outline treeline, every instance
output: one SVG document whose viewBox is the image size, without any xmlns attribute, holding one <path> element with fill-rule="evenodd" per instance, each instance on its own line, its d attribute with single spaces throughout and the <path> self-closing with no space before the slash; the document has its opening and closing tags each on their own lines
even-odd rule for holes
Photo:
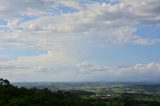
<svg viewBox="0 0 160 106">
<path fill-rule="evenodd" d="M 91 93 L 84 91 L 59 91 L 53 92 L 47 89 L 40 89 L 34 88 L 28 89 L 23 87 L 19 88 L 11 85 L 10 84 L 6 84 L 4 85 L 0 85 L 0 106 L 160 106 L 160 103 L 158 102 L 151 102 L 141 101 L 129 100 L 127 96 L 126 98 L 128 99 L 112 98 L 108 98 L 94 97 L 89 97 L 89 95 L 93 95 L 93 93 Z M 86 96 L 86 98 L 79 96 L 81 95 Z"/>
<path fill-rule="evenodd" d="M 11 85 L 3 85 L 5 86 L 0 86 L 0 106 L 69 106 L 70 104 L 75 102 L 79 97 L 77 95 L 73 95 L 69 92 L 62 91 L 52 92 L 50 90 L 46 89 L 40 89 L 42 90 L 35 88 L 27 89 L 23 87 L 19 88 L 15 87 Z"/>
</svg>

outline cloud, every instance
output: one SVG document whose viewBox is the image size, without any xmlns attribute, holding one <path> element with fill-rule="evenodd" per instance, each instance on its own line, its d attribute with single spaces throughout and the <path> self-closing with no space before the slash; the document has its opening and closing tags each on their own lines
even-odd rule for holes
<svg viewBox="0 0 160 106">
<path fill-rule="evenodd" d="M 53 78 L 55 82 L 57 80 L 53 77 L 56 77 L 60 79 L 59 77 L 63 76 L 63 74 L 67 72 L 65 72 L 66 70 L 69 74 L 71 70 L 70 69 L 75 62 L 75 60 L 71 57 L 67 56 L 67 54 L 64 54 L 60 52 L 48 51 L 48 53 L 47 54 L 32 56 L 19 56 L 15 59 L 6 59 L 0 60 L 0 73 L 1 77 L 7 78 L 11 80 L 12 81 L 42 81 L 42 78 L 44 82 L 45 81 L 50 80 L 48 79 Z"/>
<path fill-rule="evenodd" d="M 73 59 L 70 58 L 64 54 L 60 52 L 56 52 L 48 51 L 48 53 L 43 55 L 33 56 L 24 56 L 18 57 L 16 61 L 22 63 L 27 63 L 32 64 L 36 63 L 41 64 L 39 63 L 50 64 L 54 65 L 59 64 L 68 64 L 72 63 Z"/>
<path fill-rule="evenodd" d="M 34 19 L 26 21 L 27 22 L 20 22 L 15 26 L 14 27 L 15 30 L 26 31 L 44 31 L 48 32 L 49 31 L 59 33 L 64 33 L 68 35 L 74 35 L 71 33 L 76 33 L 76 36 L 82 36 L 86 34 L 87 32 L 87 35 L 91 35 L 94 33 L 99 33 L 95 36 L 104 36 L 111 30 L 115 32 L 116 33 L 108 33 L 111 35 L 107 35 L 105 39 L 112 38 L 113 38 L 119 42 L 124 43 L 131 39 L 125 39 L 129 37 L 128 36 L 132 37 L 132 41 L 133 43 L 145 45 L 145 44 L 149 45 L 153 44 L 158 43 L 156 39 L 151 40 L 146 38 L 139 37 L 138 35 L 134 36 L 135 35 L 131 32 L 137 28 L 134 28 L 134 25 L 141 24 L 158 24 L 160 19 L 159 18 L 159 14 L 154 14 L 153 9 L 154 3 L 157 3 L 157 0 L 151 1 L 144 1 L 144 0 L 140 2 L 136 0 L 131 1 L 120 0 L 122 1 L 113 4 L 109 3 L 100 3 L 96 2 L 88 3 L 84 3 L 83 6 L 84 9 L 82 9 L 76 12 L 51 15 L 42 15 Z M 68 5 L 68 2 L 65 1 L 64 4 Z M 37 7 L 38 10 L 38 6 L 34 6 L 36 7 L 30 8 L 33 9 Z M 43 3 L 44 2 L 48 2 L 46 1 L 41 2 L 46 5 L 47 3 Z M 43 8 L 42 10 L 40 9 L 39 11 L 43 11 Z M 155 5 L 158 7 L 158 4 Z M 76 4 L 75 2 L 72 4 Z M 129 30 L 127 29 L 125 28 L 129 28 Z M 77 3 L 79 4 L 78 0 Z"/>
<path fill-rule="evenodd" d="M 76 65 L 77 67 L 78 68 L 79 68 L 81 72 L 88 72 L 101 71 L 106 71 L 109 69 L 106 67 L 100 67 L 92 64 L 88 62 L 83 62 L 81 63 Z"/>
<path fill-rule="evenodd" d="M 152 45 L 160 43 L 160 38 L 148 38 L 137 34 L 138 29 L 137 25 L 142 25 L 146 26 L 151 25 L 160 25 L 160 17 L 159 12 L 160 8 L 160 4 L 159 0 L 120 0 L 113 2 L 115 3 L 109 2 L 87 1 L 82 2 L 81 0 L 74 1 L 62 0 L 59 1 L 55 0 L 1 0 L 0 7 L 0 23 L 1 25 L 1 20 L 5 21 L 6 23 L 0 26 L 0 48 L 16 49 L 37 50 L 48 51 L 48 53 L 46 54 L 34 56 L 19 56 L 14 60 L 8 60 L 3 58 L 5 61 L 0 61 L 0 65 L 1 69 L 10 70 L 17 70 L 9 72 L 14 75 L 22 75 L 27 74 L 28 76 L 32 74 L 36 75 L 37 71 L 48 70 L 52 70 L 59 65 L 63 66 L 67 64 L 69 68 L 70 67 L 74 67 L 73 65 L 80 61 L 82 51 L 84 53 L 92 51 L 90 47 L 98 47 L 102 45 L 106 45 L 113 44 L 117 45 L 129 43 L 139 45 Z M 159 69 L 157 65 L 155 65 L 159 63 L 140 64 L 134 65 L 130 67 L 118 68 L 114 68 L 95 65 L 86 61 L 76 65 L 82 73 L 91 72 L 97 73 L 100 72 L 99 77 L 107 74 L 119 77 L 117 76 L 125 76 L 122 74 L 126 74 L 130 77 L 133 72 L 139 73 L 142 69 L 150 71 L 153 69 L 159 74 Z M 77 75 L 77 73 L 69 70 L 69 73 L 62 74 L 61 76 L 70 75 Z M 145 70 L 145 75 L 148 75 Z M 114 70 L 117 70 L 115 74 Z M 149 68 L 150 65 L 150 69 L 144 69 Z"/>
<path fill-rule="evenodd" d="M 79 69 L 81 70 L 79 71 L 86 72 L 92 72 L 97 71 L 99 72 L 104 71 L 108 71 L 112 70 L 110 71 L 117 70 L 122 71 L 126 72 L 124 71 L 128 72 L 132 71 L 137 72 L 143 71 L 144 73 L 149 71 L 152 72 L 156 71 L 160 72 L 160 63 L 153 62 L 149 63 L 141 64 L 136 64 L 131 66 L 119 67 L 115 67 L 117 66 L 113 67 L 99 66 L 98 66 L 89 62 L 83 62 L 78 64 L 75 66 Z"/>
<path fill-rule="evenodd" d="M 156 63 L 154 62 L 142 64 L 137 64 L 129 66 L 123 66 L 117 67 L 119 66 L 110 67 L 102 66 L 98 66 L 94 64 L 87 62 L 83 62 L 81 63 L 76 65 L 80 72 L 80 74 L 84 75 L 88 75 L 88 77 L 92 77 L 97 75 L 97 80 L 101 80 L 104 79 L 106 81 L 157 81 L 159 80 L 160 70 L 160 63 Z"/>
<path fill-rule="evenodd" d="M 160 43 L 160 39 L 147 39 L 143 37 L 137 36 L 133 36 L 132 42 L 136 44 L 146 45 L 150 45 L 159 44 Z"/>
<path fill-rule="evenodd" d="M 142 71 L 140 70 L 145 71 L 149 71 L 153 72 L 157 71 L 160 72 L 160 63 L 150 62 L 152 63 L 142 64 L 137 64 L 133 67 L 135 70 L 139 70 Z"/>
<path fill-rule="evenodd" d="M 135 34 L 138 29 L 134 26 L 141 24 L 146 25 L 155 24 L 159 24 L 160 17 L 158 11 L 159 4 L 158 0 L 147 0 L 149 1 L 144 0 L 140 1 L 136 0 L 129 1 L 125 0 L 121 0 L 117 2 L 113 3 L 105 2 L 102 3 L 98 2 L 90 2 L 70 1 L 66 1 L 42 0 L 37 1 L 37 0 L 30 1 L 24 0 L 25 1 L 17 0 L 10 1 L 6 0 L 1 1 L 0 17 L 5 20 L 7 20 L 7 25 L 3 26 L 6 29 L 2 29 L 0 41 L 1 39 L 0 47 L 3 48 L 9 47 L 13 48 L 38 49 L 46 49 L 47 51 L 51 49 L 58 50 L 63 48 L 70 48 L 67 46 L 68 42 L 72 42 L 73 45 L 81 36 L 85 39 L 89 39 L 93 38 L 102 39 L 103 45 L 106 45 L 111 42 L 116 44 L 116 43 L 120 44 L 130 43 L 142 45 L 151 45 L 159 43 L 160 39 L 151 39 L 143 37 Z M 59 14 L 53 12 L 52 14 L 48 13 L 47 10 L 48 9 L 54 10 L 55 8 L 62 9 L 58 6 L 65 6 L 74 8 L 78 11 L 67 13 L 63 12 L 57 13 Z"/>
</svg>

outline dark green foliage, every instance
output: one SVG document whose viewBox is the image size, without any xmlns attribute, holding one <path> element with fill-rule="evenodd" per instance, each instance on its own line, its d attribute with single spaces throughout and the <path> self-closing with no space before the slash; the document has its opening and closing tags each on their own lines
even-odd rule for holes
<svg viewBox="0 0 160 106">
<path fill-rule="evenodd" d="M 4 79 L 0 78 L 0 86 L 9 85 L 11 83 L 6 79 Z"/>
<path fill-rule="evenodd" d="M 138 101 L 133 99 L 138 95 L 134 94 L 130 94 L 126 93 L 122 94 L 119 98 L 109 97 L 111 98 L 104 98 L 99 96 L 95 96 L 96 95 L 94 93 L 86 91 L 75 90 L 69 91 L 59 91 L 53 92 L 46 88 L 44 89 L 31 88 L 29 89 L 22 87 L 21 88 L 15 87 L 11 85 L 8 82 L 8 84 L 0 86 L 0 106 L 160 106 L 160 103 L 155 101 L 141 101 L 143 100 Z M 149 95 L 145 95 L 143 96 L 147 96 Z M 95 95 L 94 96 L 90 96 L 93 95 Z"/>
</svg>

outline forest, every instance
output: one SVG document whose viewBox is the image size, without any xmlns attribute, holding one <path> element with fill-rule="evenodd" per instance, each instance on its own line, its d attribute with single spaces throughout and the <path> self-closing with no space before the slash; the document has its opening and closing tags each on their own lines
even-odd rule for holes
<svg viewBox="0 0 160 106">
<path fill-rule="evenodd" d="M 30 88 L 22 87 L 18 87 L 11 84 L 10 84 L 8 80 L 5 80 L 1 79 L 0 82 L 0 106 L 160 106 L 160 102 L 158 101 L 150 100 L 152 101 L 147 101 L 139 99 L 139 100 L 133 98 L 135 98 L 140 95 L 146 97 L 148 95 L 144 94 L 139 94 L 139 95 L 134 93 L 123 93 L 119 96 L 113 96 L 97 95 L 95 92 L 82 90 L 60 90 L 52 91 L 47 88 L 39 89 L 35 87 Z"/>
</svg>

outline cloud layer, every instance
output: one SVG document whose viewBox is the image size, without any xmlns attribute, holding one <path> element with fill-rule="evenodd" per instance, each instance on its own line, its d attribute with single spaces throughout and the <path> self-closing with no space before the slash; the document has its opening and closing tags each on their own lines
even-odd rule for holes
<svg viewBox="0 0 160 106">
<path fill-rule="evenodd" d="M 115 66 L 113 67 L 99 66 L 93 64 L 88 62 L 83 62 L 81 63 L 76 65 L 78 69 L 79 69 L 81 73 L 85 74 L 89 74 L 93 77 L 95 75 L 97 75 L 97 78 L 100 78 L 104 80 L 105 81 L 126 81 L 124 82 L 131 81 L 156 81 L 158 82 L 160 80 L 158 76 L 160 75 L 160 63 L 154 63 L 154 62 L 142 64 L 137 64 L 130 66 L 117 67 Z"/>
<path fill-rule="evenodd" d="M 79 80 L 82 77 L 87 80 L 87 76 L 91 75 L 83 75 L 84 73 L 89 72 L 99 73 L 99 78 L 96 80 L 101 80 L 100 76 L 107 75 L 108 73 L 116 78 L 124 78 L 133 74 L 132 78 L 138 74 L 143 78 L 138 80 L 147 80 L 145 76 L 149 76 L 152 72 L 159 74 L 159 69 L 160 70 L 158 62 L 151 62 L 146 64 L 142 63 L 140 64 L 138 63 L 129 67 L 119 68 L 119 66 L 112 67 L 106 66 L 99 67 L 98 65 L 94 65 L 88 62 L 83 62 L 83 56 L 89 55 L 87 53 L 94 50 L 89 50 L 92 48 L 107 47 L 103 49 L 107 49 L 108 44 L 111 48 L 114 44 L 115 46 L 128 44 L 145 46 L 156 45 L 160 45 L 160 39 L 158 38 L 147 37 L 139 35 L 137 32 L 139 30 L 137 26 L 143 25 L 144 26 L 154 26 L 160 24 L 160 17 L 159 13 L 160 9 L 160 4 L 159 0 L 118 0 L 114 2 L 101 2 L 97 1 L 69 0 L 22 0 L 1 0 L 0 7 L 0 49 L 27 50 L 36 50 L 45 51 L 48 53 L 35 56 L 17 56 L 16 59 L 11 59 L 10 56 L 4 56 L 4 53 L 0 58 L 0 72 L 2 76 L 11 78 L 13 80 L 18 80 L 13 76 L 22 76 L 26 75 L 26 78 L 31 78 L 32 80 L 34 76 L 38 75 L 43 78 L 48 79 L 42 73 L 38 73 L 44 70 L 48 70 L 48 74 L 52 73 L 56 75 L 53 75 L 56 80 L 61 79 L 56 77 L 57 73 L 61 77 L 66 75 L 68 81 L 72 75 L 79 76 Z M 52 80 L 52 76 L 50 76 L 49 80 Z M 93 73 L 92 77 L 97 75 Z M 77 74 L 81 73 L 80 76 Z"/>
</svg>

